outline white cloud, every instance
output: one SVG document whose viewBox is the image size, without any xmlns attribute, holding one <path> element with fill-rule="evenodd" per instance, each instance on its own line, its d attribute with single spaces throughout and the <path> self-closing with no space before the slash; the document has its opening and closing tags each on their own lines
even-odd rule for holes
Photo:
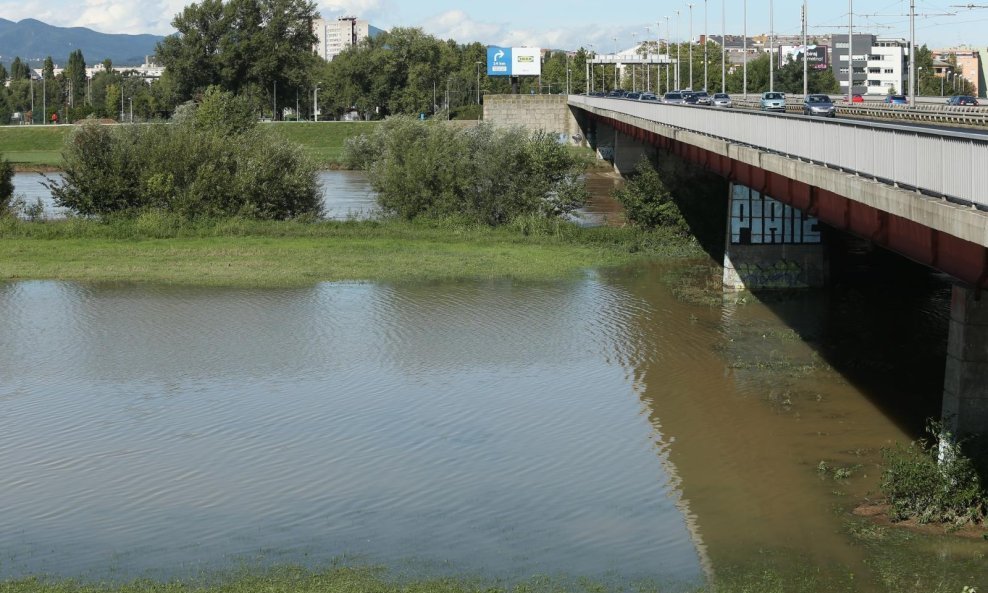
<svg viewBox="0 0 988 593">
<path fill-rule="evenodd" d="M 489 22 L 474 20 L 464 10 L 452 10 L 433 16 L 420 24 L 426 32 L 445 39 L 453 39 L 461 43 L 477 41 L 485 44 L 509 46 L 524 46 L 557 49 L 575 49 L 592 45 L 597 52 L 608 52 L 627 45 L 633 31 L 626 27 L 603 27 L 597 24 L 567 29 L 549 29 L 515 28 L 508 23 Z"/>
<path fill-rule="evenodd" d="M 146 15 L 148 10 L 139 3 L 115 0 L 85 0 L 80 12 L 76 12 L 76 17 L 71 24 L 75 26 L 85 27 L 104 32 L 117 32 L 121 31 L 134 32 L 145 30 L 148 25 Z"/>
</svg>

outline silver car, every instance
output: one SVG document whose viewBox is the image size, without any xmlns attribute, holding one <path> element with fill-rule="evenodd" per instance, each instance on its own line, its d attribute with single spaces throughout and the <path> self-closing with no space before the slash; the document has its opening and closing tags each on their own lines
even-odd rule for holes
<svg viewBox="0 0 988 593">
<path fill-rule="evenodd" d="M 685 104 L 685 99 L 683 93 L 677 92 L 668 92 L 663 97 L 662 102 L 666 104 Z"/>
<path fill-rule="evenodd" d="M 733 108 L 733 103 L 729 95 L 725 93 L 715 93 L 712 98 L 712 105 L 716 107 L 729 108 Z"/>
<path fill-rule="evenodd" d="M 777 92 L 766 92 L 762 94 L 760 102 L 760 108 L 762 111 L 785 112 L 785 97 L 783 93 Z"/>
<path fill-rule="evenodd" d="M 835 117 L 836 113 L 836 108 L 829 96 L 822 94 L 810 94 L 805 97 L 803 103 L 803 114 L 811 116 Z"/>
</svg>

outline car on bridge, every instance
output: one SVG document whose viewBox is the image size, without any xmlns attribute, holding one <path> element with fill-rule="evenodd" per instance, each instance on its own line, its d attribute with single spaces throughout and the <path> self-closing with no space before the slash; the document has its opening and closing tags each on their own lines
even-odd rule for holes
<svg viewBox="0 0 988 593">
<path fill-rule="evenodd" d="M 733 107 L 733 103 L 731 97 L 726 93 L 715 93 L 712 98 L 712 105 L 716 107 L 729 108 Z"/>
<path fill-rule="evenodd" d="M 625 94 L 623 98 L 631 100 L 639 100 L 641 95 L 640 93 L 636 92 L 629 92 Z"/>
<path fill-rule="evenodd" d="M 683 93 L 677 92 L 667 92 L 663 97 L 662 102 L 666 104 L 685 104 L 685 99 Z"/>
<path fill-rule="evenodd" d="M 698 93 L 690 91 L 685 91 L 681 94 L 683 94 L 684 104 L 697 105 L 699 104 L 699 97 Z"/>
<path fill-rule="evenodd" d="M 953 106 L 978 106 L 979 104 L 976 98 L 972 96 L 952 96 L 947 99 L 946 104 Z"/>
<path fill-rule="evenodd" d="M 765 111 L 785 113 L 785 97 L 783 93 L 779 92 L 766 92 L 762 94 L 760 101 L 760 110 Z"/>
<path fill-rule="evenodd" d="M 705 91 L 701 91 L 694 93 L 697 98 L 697 105 L 711 105 L 712 99 L 710 95 Z"/>
<path fill-rule="evenodd" d="M 886 95 L 883 102 L 887 105 L 908 105 L 908 98 L 904 95 L 898 95 L 893 94 L 889 95 Z"/>
<path fill-rule="evenodd" d="M 809 116 L 813 116 L 836 117 L 836 108 L 829 96 L 824 94 L 809 94 L 804 98 L 803 105 L 803 114 Z"/>
<path fill-rule="evenodd" d="M 607 94 L 607 98 L 623 98 L 626 93 L 626 91 L 622 89 L 614 89 Z"/>
<path fill-rule="evenodd" d="M 639 99 L 641 101 L 647 101 L 656 102 L 660 100 L 655 94 L 649 93 L 642 93 Z"/>
</svg>

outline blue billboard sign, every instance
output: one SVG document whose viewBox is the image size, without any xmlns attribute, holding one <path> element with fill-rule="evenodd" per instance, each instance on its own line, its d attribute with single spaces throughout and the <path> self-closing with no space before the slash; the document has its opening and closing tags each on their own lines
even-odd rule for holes
<svg viewBox="0 0 988 593">
<path fill-rule="evenodd" d="M 493 46 L 487 47 L 487 76 L 512 76 L 512 49 Z"/>
</svg>

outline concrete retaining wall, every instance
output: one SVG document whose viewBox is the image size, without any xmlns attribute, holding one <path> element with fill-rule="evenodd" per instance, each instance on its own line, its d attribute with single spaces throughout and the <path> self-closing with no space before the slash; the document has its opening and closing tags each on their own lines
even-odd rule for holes
<svg viewBox="0 0 988 593">
<path fill-rule="evenodd" d="M 582 130 L 568 104 L 566 95 L 485 95 L 484 100 L 484 120 L 500 127 L 508 127 L 519 126 L 529 130 L 540 130 L 566 137 L 566 141 L 571 144 L 581 145 L 585 143 Z"/>
</svg>

